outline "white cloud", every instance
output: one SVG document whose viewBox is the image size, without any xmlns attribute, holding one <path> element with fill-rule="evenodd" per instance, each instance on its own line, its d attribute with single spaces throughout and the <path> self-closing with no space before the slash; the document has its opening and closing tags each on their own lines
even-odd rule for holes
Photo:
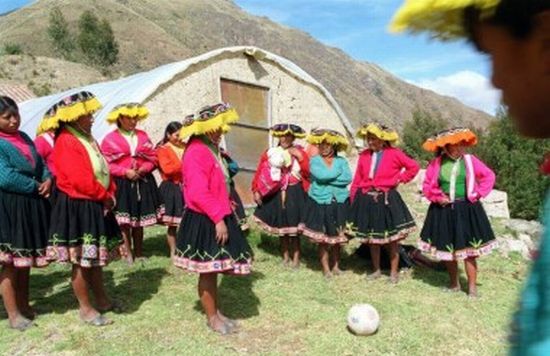
<svg viewBox="0 0 550 356">
<path fill-rule="evenodd" d="M 433 91 L 439 94 L 453 97 L 459 100 L 464 104 L 488 113 L 494 115 L 500 103 L 501 96 L 500 91 L 493 88 L 489 80 L 484 76 L 478 73 L 468 70 L 464 70 L 447 76 L 443 76 L 432 79 L 422 79 L 415 81 L 409 81 L 413 84 Z"/>
</svg>

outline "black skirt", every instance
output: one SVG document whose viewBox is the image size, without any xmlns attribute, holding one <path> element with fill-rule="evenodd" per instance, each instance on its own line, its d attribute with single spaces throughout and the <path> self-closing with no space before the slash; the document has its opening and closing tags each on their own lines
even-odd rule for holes
<svg viewBox="0 0 550 356">
<path fill-rule="evenodd" d="M 162 216 L 164 211 L 164 207 L 160 193 L 153 175 L 150 173 L 143 178 L 136 181 L 132 181 L 128 179 L 119 177 L 115 178 L 117 188 L 116 193 L 116 205 L 114 211 L 117 222 L 122 226 L 139 227 L 144 227 L 153 225 L 162 220 Z"/>
<path fill-rule="evenodd" d="M 184 200 L 182 192 L 181 185 L 175 183 L 171 181 L 166 180 L 161 183 L 159 188 L 159 192 L 161 197 L 164 204 L 164 213 L 162 216 L 162 224 L 169 226 L 177 226 L 180 224 L 184 206 Z"/>
<path fill-rule="evenodd" d="M 319 204 L 311 198 L 307 199 L 304 217 L 304 223 L 299 225 L 303 235 L 309 237 L 314 243 L 329 244 L 330 245 L 347 243 L 348 239 L 345 234 L 345 229 L 349 211 L 349 202 L 339 203 L 335 201 L 329 204 Z"/>
<path fill-rule="evenodd" d="M 215 224 L 205 215 L 186 208 L 178 231 L 176 254 L 174 261 L 174 265 L 190 272 L 205 273 L 222 273 L 242 275 L 250 273 L 251 267 L 252 253 L 249 245 L 233 214 L 226 216 L 224 220 L 228 230 L 228 241 L 223 247 L 216 242 L 216 235 Z"/>
<path fill-rule="evenodd" d="M 106 266 L 110 260 L 124 254 L 120 230 L 113 213 L 104 211 L 103 203 L 84 199 L 73 199 L 63 192 L 59 191 L 52 213 L 49 242 L 47 251 L 48 259 L 63 263 L 67 261 L 85 268 Z"/>
<path fill-rule="evenodd" d="M 416 224 L 406 205 L 399 194 L 395 189 L 391 189 L 386 193 L 372 191 L 365 193 L 358 189 L 350 209 L 350 218 L 352 235 L 361 240 L 361 242 L 371 244 L 386 244 L 405 239 L 415 228 Z"/>
<path fill-rule="evenodd" d="M 242 230 L 245 231 L 249 229 L 248 220 L 245 211 L 244 206 L 240 197 L 233 184 L 230 187 L 230 199 L 232 203 L 232 209 L 239 224 Z"/>
<path fill-rule="evenodd" d="M 46 255 L 46 251 L 48 239 L 48 232 L 50 220 L 50 206 L 48 201 L 37 194 L 20 194 L 8 192 L 0 189 L 0 264 L 5 265 L 12 265 L 17 268 L 40 267 L 48 265 L 48 261 Z"/>
<path fill-rule="evenodd" d="M 432 203 L 429 208 L 420 236 L 419 249 L 440 260 L 448 261 L 461 260 L 472 257 L 478 257 L 490 253 L 497 245 L 490 223 L 481 203 L 479 202 L 472 203 L 466 200 L 460 200 L 444 207 L 438 204 Z"/>
<path fill-rule="evenodd" d="M 264 198 L 261 205 L 257 207 L 254 213 L 254 219 L 261 228 L 272 235 L 285 236 L 285 235 L 296 236 L 300 233 L 299 224 L 303 222 L 303 216 L 305 212 L 305 206 L 306 196 L 301 183 L 288 186 L 287 191 L 279 191 L 275 194 Z"/>
</svg>

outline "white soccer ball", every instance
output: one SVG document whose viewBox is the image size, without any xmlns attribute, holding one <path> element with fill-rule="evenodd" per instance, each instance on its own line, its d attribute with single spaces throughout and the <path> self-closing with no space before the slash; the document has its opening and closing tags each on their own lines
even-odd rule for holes
<svg viewBox="0 0 550 356">
<path fill-rule="evenodd" d="M 350 308 L 347 318 L 347 323 L 348 327 L 354 334 L 359 335 L 370 335 L 376 332 L 379 326 L 380 320 L 379 315 L 377 311 L 372 305 L 368 304 L 356 304 Z"/>
</svg>

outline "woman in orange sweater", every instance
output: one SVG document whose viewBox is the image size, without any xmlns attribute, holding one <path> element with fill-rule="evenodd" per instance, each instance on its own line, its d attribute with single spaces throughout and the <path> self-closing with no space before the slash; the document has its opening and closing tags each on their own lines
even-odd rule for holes
<svg viewBox="0 0 550 356">
<path fill-rule="evenodd" d="M 182 191 L 182 167 L 181 163 L 185 145 L 179 137 L 179 131 L 183 125 L 180 122 L 174 121 L 168 124 L 165 130 L 164 137 L 157 147 L 157 151 L 158 165 L 162 180 L 159 190 L 165 205 L 165 212 L 161 219 L 162 223 L 168 227 L 167 232 L 167 241 L 170 251 L 171 260 L 174 257 L 176 245 L 176 233 L 182 217 L 184 202 Z"/>
</svg>

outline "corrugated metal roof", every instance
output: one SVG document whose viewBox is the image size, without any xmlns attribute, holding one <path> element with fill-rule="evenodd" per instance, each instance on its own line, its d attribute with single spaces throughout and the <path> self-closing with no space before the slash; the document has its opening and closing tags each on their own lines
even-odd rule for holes
<svg viewBox="0 0 550 356">
<path fill-rule="evenodd" d="M 15 100 L 18 104 L 31 99 L 35 98 L 36 96 L 26 85 L 17 83 L 5 82 L 0 82 L 0 95 L 8 96 Z"/>
<path fill-rule="evenodd" d="M 162 85 L 188 69 L 193 65 L 214 60 L 218 57 L 225 57 L 229 54 L 238 55 L 249 55 L 261 60 L 269 61 L 277 65 L 291 75 L 317 88 L 326 98 L 341 119 L 349 134 L 353 134 L 353 130 L 349 120 L 334 98 L 327 89 L 306 72 L 294 63 L 287 59 L 256 47 L 246 46 L 238 46 L 217 49 L 199 56 L 161 66 L 149 71 L 136 74 L 116 80 L 88 85 L 47 96 L 25 101 L 20 106 L 22 121 L 21 129 L 34 138 L 39 123 L 44 113 L 54 104 L 66 96 L 81 90 L 89 91 L 95 94 L 104 106 L 96 115 L 96 121 L 93 128 L 93 133 L 96 138 L 100 139 L 112 129 L 106 121 L 105 118 L 114 106 L 127 102 L 143 102 Z"/>
</svg>

